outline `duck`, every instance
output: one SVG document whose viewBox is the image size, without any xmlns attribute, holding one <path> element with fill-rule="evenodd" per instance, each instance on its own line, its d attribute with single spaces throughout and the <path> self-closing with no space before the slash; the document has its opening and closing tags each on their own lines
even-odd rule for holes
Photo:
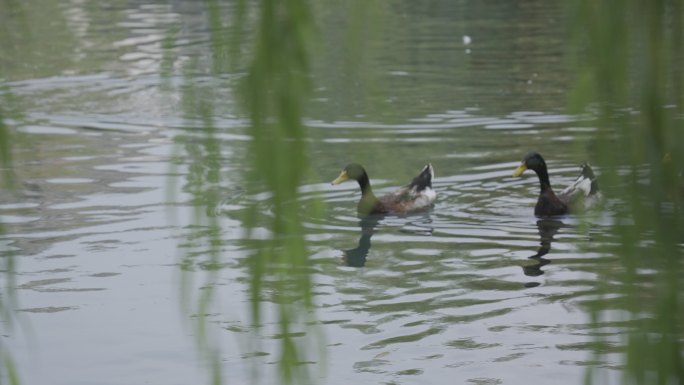
<svg viewBox="0 0 684 385">
<path fill-rule="evenodd" d="M 356 163 L 351 163 L 344 168 L 336 179 L 331 182 L 332 185 L 337 185 L 348 180 L 356 180 L 361 190 L 361 197 L 357 206 L 357 213 L 362 216 L 366 216 L 374 214 L 405 214 L 422 211 L 429 209 L 436 198 L 436 193 L 432 188 L 432 181 L 434 177 L 434 169 L 430 163 L 424 166 L 420 172 L 408 185 L 404 186 L 389 194 L 380 197 L 376 197 L 372 190 L 368 174 L 362 165 Z"/>
<path fill-rule="evenodd" d="M 524 158 L 513 174 L 514 177 L 520 177 L 527 170 L 533 170 L 538 176 L 541 188 L 534 212 L 535 216 L 541 217 L 558 216 L 567 214 L 571 212 L 589 208 L 595 205 L 601 198 L 601 194 L 599 188 L 597 179 L 590 165 L 585 163 L 580 166 L 580 173 L 574 182 L 569 186 L 557 194 L 553 190 L 550 184 L 547 166 L 543 157 L 538 152 L 530 152 Z"/>
</svg>

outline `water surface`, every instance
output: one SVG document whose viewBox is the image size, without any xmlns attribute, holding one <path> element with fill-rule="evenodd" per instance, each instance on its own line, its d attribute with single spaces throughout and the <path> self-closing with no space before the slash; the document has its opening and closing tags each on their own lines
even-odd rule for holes
<svg viewBox="0 0 684 385">
<path fill-rule="evenodd" d="M 544 220 L 532 216 L 538 185 L 535 176 L 509 177 L 525 153 L 532 148 L 546 155 L 554 186 L 570 184 L 581 162 L 593 159 L 585 146 L 593 129 L 582 118 L 564 113 L 568 78 L 565 66 L 562 5 L 538 0 L 519 4 L 490 4 L 473 1 L 439 2 L 390 1 L 377 10 L 379 27 L 369 28 L 357 62 L 348 61 L 353 44 L 345 38 L 349 20 L 332 6 L 316 6 L 320 42 L 313 58 L 315 91 L 307 113 L 310 172 L 300 190 L 313 274 L 317 321 L 312 330 L 299 325 L 302 335 L 324 332 L 325 357 L 313 346 L 302 364 L 311 366 L 313 382 L 324 384 L 375 383 L 461 383 L 494 384 L 533 382 L 580 383 L 587 365 L 598 364 L 615 384 L 620 371 L 621 338 L 627 327 L 618 323 L 591 324 L 585 305 L 597 297 L 595 285 L 599 269 L 620 269 L 617 258 L 600 251 L 609 238 L 610 214 L 597 214 L 586 226 L 573 216 Z M 3 342 L 14 355 L 25 383 L 78 384 L 203 383 L 209 371 L 196 349 L 190 325 L 197 315 L 182 306 L 181 277 L 191 279 L 189 298 L 196 298 L 212 270 L 207 222 L 216 217 L 221 227 L 220 264 L 214 287 L 219 305 L 206 317 L 221 346 L 221 363 L 227 383 L 247 383 L 254 363 L 264 384 L 273 382 L 281 336 L 268 306 L 263 330 L 256 343 L 248 314 L 246 258 L 254 251 L 244 245 L 243 213 L 252 204 L 267 206 L 262 197 L 245 195 L 244 169 L 250 166 L 246 122 L 235 108 L 234 87 L 243 74 L 216 65 L 205 3 L 192 1 L 83 3 L 79 1 L 43 2 L 36 0 L 16 5 L 18 17 L 1 16 L 11 27 L 32 33 L 7 35 L 0 41 L 1 97 L 8 102 L 6 123 L 13 129 L 15 191 L 3 189 L 0 216 L 6 232 L 1 243 L 17 257 L 18 321 L 13 329 L 3 328 Z M 329 181 L 351 160 L 365 164 L 377 194 L 407 182 L 429 161 L 436 168 L 437 203 L 429 213 L 361 221 L 354 215 L 359 188 L 353 183 L 330 187 Z M 212 127 L 220 164 L 210 164 L 207 127 Z M 193 177 L 217 169 L 221 179 L 198 187 Z M 318 200 L 325 203 L 323 216 L 315 215 Z M 597 332 L 604 336 L 604 345 L 594 343 Z M 230 5 L 218 10 L 229 17 Z M 606 353 L 597 363 L 593 353 Z M 183 255 L 192 256 L 180 269 Z"/>
</svg>

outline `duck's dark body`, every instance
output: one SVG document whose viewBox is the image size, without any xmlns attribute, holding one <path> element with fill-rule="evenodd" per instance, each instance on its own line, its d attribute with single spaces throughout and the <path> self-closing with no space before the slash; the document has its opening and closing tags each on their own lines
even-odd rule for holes
<svg viewBox="0 0 684 385">
<path fill-rule="evenodd" d="M 536 204 L 534 212 L 536 216 L 554 216 L 567 214 L 569 210 L 568 204 L 557 196 L 550 187 L 546 190 L 541 191 Z"/>
</svg>

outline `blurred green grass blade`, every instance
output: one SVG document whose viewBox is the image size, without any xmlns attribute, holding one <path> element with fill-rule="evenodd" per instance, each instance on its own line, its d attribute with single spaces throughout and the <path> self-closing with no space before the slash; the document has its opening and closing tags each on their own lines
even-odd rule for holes
<svg viewBox="0 0 684 385">
<path fill-rule="evenodd" d="M 307 150 L 305 142 L 306 131 L 303 124 L 304 105 L 311 91 L 309 56 L 311 21 L 308 2 L 297 0 L 290 1 L 264 0 L 259 3 L 259 17 L 255 27 L 256 37 L 252 48 L 253 56 L 248 66 L 248 73 L 241 88 L 245 107 L 250 118 L 250 152 L 253 156 L 253 164 L 246 177 L 255 188 L 252 192 L 271 191 L 271 216 L 266 218 L 254 207 L 244 221 L 251 239 L 253 229 L 265 222 L 272 235 L 269 239 L 258 241 L 260 247 L 250 258 L 250 283 L 253 323 L 258 326 L 262 323 L 261 303 L 265 287 L 277 294 L 276 304 L 281 348 L 279 363 L 280 380 L 284 383 L 301 383 L 308 375 L 300 361 L 304 358 L 303 345 L 292 334 L 293 327 L 303 327 L 306 319 L 302 314 L 311 314 L 312 304 L 311 280 L 307 268 L 309 263 L 298 197 L 298 189 L 308 168 Z M 291 296 L 299 299 L 293 302 Z"/>
<path fill-rule="evenodd" d="M 597 287 L 605 289 L 606 296 L 589 308 L 594 323 L 599 327 L 605 316 L 616 304 L 610 295 L 616 287 L 607 288 L 604 282 L 620 282 L 621 302 L 628 314 L 623 320 L 636 326 L 625 330 L 623 384 L 664 384 L 684 382 L 684 362 L 681 343 L 684 337 L 683 306 L 684 287 L 679 283 L 684 272 L 684 231 L 684 210 L 682 206 L 681 173 L 684 123 L 679 115 L 683 109 L 682 33 L 682 6 L 680 1 L 657 0 L 653 1 L 575 0 L 573 9 L 575 34 L 573 51 L 578 52 L 575 64 L 578 82 L 571 95 L 571 106 L 595 106 L 598 130 L 592 144 L 597 162 L 602 168 L 602 185 L 607 187 L 607 195 L 620 202 L 614 209 L 616 218 L 613 230 L 620 242 L 605 247 L 606 252 L 620 257 L 624 271 L 602 271 L 597 280 Z M 603 383 L 590 371 L 586 378 L 586 383 Z M 669 152 L 674 159 L 668 164 L 662 161 Z M 596 361 L 601 362 L 602 353 L 596 351 Z"/>
</svg>

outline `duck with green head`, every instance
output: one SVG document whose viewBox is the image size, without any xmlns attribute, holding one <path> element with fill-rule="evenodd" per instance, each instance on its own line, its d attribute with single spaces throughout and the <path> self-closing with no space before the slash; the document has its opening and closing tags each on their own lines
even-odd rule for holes
<svg viewBox="0 0 684 385">
<path fill-rule="evenodd" d="M 414 212 L 423 211 L 430 208 L 436 197 L 436 193 L 432 188 L 432 180 L 434 177 L 434 171 L 431 164 L 427 164 L 421 171 L 418 176 L 413 179 L 411 183 L 387 195 L 376 197 L 372 190 L 369 178 L 365 169 L 360 165 L 356 163 L 351 163 L 345 167 L 337 178 L 332 181 L 333 186 L 349 180 L 356 180 L 361 190 L 361 198 L 358 203 L 357 208 L 358 214 L 364 216 L 372 214 L 405 214 Z"/>
</svg>

